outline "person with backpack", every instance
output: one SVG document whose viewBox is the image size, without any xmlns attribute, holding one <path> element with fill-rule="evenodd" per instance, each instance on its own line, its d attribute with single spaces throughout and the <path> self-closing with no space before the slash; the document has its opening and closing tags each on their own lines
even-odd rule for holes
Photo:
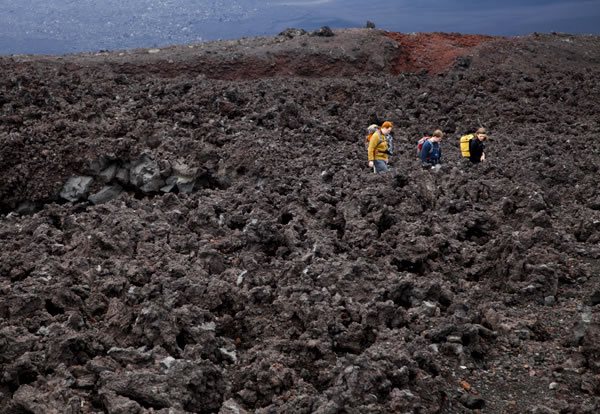
<svg viewBox="0 0 600 414">
<path fill-rule="evenodd" d="M 390 148 L 388 140 L 388 137 L 391 132 L 393 127 L 393 123 L 389 121 L 386 121 L 382 124 L 380 129 L 374 132 L 370 139 L 368 149 L 368 164 L 370 168 L 373 168 L 375 173 L 384 173 L 389 171 L 388 164 L 390 152 Z"/>
<path fill-rule="evenodd" d="M 483 142 L 487 140 L 486 128 L 480 127 L 475 133 L 461 137 L 460 142 L 461 150 L 463 157 L 468 157 L 471 163 L 476 164 L 485 161 L 485 143 Z"/>
<path fill-rule="evenodd" d="M 487 139 L 487 135 L 484 133 L 480 133 L 475 135 L 477 136 L 471 140 L 469 144 L 469 149 L 470 155 L 469 160 L 474 164 L 476 164 L 485 161 L 486 158 L 484 150 L 485 150 L 485 145 L 484 143 Z"/>
<path fill-rule="evenodd" d="M 424 137 L 420 142 L 421 147 L 418 155 L 422 165 L 425 169 L 440 164 L 441 160 L 442 152 L 441 148 L 440 143 L 444 135 L 442 131 L 438 129 L 439 130 L 435 130 L 431 137 Z"/>
</svg>

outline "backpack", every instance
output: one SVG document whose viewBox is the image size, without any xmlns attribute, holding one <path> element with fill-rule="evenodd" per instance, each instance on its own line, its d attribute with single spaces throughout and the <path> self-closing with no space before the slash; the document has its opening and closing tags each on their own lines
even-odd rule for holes
<svg viewBox="0 0 600 414">
<path fill-rule="evenodd" d="M 394 148 L 394 144 L 393 142 L 394 138 L 393 134 L 390 133 L 390 134 L 386 136 L 387 144 L 388 142 L 388 147 L 387 154 L 391 156 L 392 154 L 393 156 Z"/>
<path fill-rule="evenodd" d="M 366 137 L 364 142 L 365 148 L 368 148 L 369 144 L 371 139 L 375 133 L 376 132 L 369 133 Z"/>
<path fill-rule="evenodd" d="M 424 143 L 432 137 L 429 136 L 425 136 L 418 140 L 417 144 L 416 155 L 419 160 L 421 158 L 421 154 L 422 148 Z M 431 154 L 433 147 L 430 151 Z"/>
<path fill-rule="evenodd" d="M 463 157 L 470 157 L 470 152 L 469 148 L 470 142 L 474 137 L 476 135 L 472 134 L 468 134 L 463 136 L 460 138 L 460 147 L 461 153 Z"/>
<path fill-rule="evenodd" d="M 367 136 L 365 137 L 364 144 L 365 148 L 368 148 L 370 141 L 375 132 L 379 131 L 379 127 L 375 124 L 371 124 L 367 129 Z"/>
</svg>

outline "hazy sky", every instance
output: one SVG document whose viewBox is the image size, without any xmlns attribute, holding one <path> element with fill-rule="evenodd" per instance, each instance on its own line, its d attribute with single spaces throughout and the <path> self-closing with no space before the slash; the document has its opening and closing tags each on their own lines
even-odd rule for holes
<svg viewBox="0 0 600 414">
<path fill-rule="evenodd" d="M 217 39 L 276 34 L 289 26 L 311 30 L 328 24 L 331 28 L 350 27 L 363 27 L 367 20 L 373 21 L 378 28 L 402 32 L 428 32 L 432 31 L 513 35 L 553 31 L 577 34 L 600 34 L 600 0 L 324 0 L 20 0 L 0 0 L 0 54 L 27 53 L 65 53 L 137 47 L 150 47 Z"/>
</svg>

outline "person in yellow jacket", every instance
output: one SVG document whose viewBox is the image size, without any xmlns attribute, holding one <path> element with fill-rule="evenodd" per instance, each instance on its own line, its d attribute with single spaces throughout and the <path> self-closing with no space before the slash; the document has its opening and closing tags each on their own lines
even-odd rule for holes
<svg viewBox="0 0 600 414">
<path fill-rule="evenodd" d="M 371 137 L 368 148 L 368 164 L 370 168 L 373 168 L 375 173 L 384 173 L 388 171 L 389 151 L 389 147 L 388 136 L 391 132 L 393 127 L 393 123 L 389 121 L 385 121 L 381 126 L 381 128 L 374 133 Z"/>
</svg>

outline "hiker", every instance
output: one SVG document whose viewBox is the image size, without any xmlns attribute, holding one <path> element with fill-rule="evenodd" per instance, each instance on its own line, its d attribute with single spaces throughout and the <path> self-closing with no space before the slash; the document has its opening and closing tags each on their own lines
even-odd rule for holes
<svg viewBox="0 0 600 414">
<path fill-rule="evenodd" d="M 483 128 L 479 128 L 474 135 L 474 137 L 470 140 L 469 145 L 469 160 L 474 164 L 476 164 L 485 161 L 485 151 L 484 153 L 485 146 L 484 141 L 488 140 L 487 139 L 486 130 Z"/>
<path fill-rule="evenodd" d="M 368 148 L 368 164 L 370 168 L 373 168 L 375 173 L 384 173 L 390 170 L 388 168 L 389 154 L 390 154 L 388 142 L 388 137 L 394 125 L 390 121 L 386 121 L 380 126 L 382 127 L 373 134 L 370 140 Z"/>
<path fill-rule="evenodd" d="M 423 140 L 419 156 L 421 163 L 424 168 L 432 167 L 436 165 L 440 164 L 441 160 L 442 153 L 440 143 L 444 135 L 442 131 L 438 129 L 439 130 L 435 130 L 431 137 L 427 137 Z"/>
<path fill-rule="evenodd" d="M 460 138 L 460 148 L 462 156 L 469 159 L 471 163 L 476 164 L 481 162 L 485 160 L 485 151 L 484 153 L 485 146 L 484 142 L 487 138 L 486 129 L 481 127 L 474 133 L 465 135 Z"/>
</svg>

